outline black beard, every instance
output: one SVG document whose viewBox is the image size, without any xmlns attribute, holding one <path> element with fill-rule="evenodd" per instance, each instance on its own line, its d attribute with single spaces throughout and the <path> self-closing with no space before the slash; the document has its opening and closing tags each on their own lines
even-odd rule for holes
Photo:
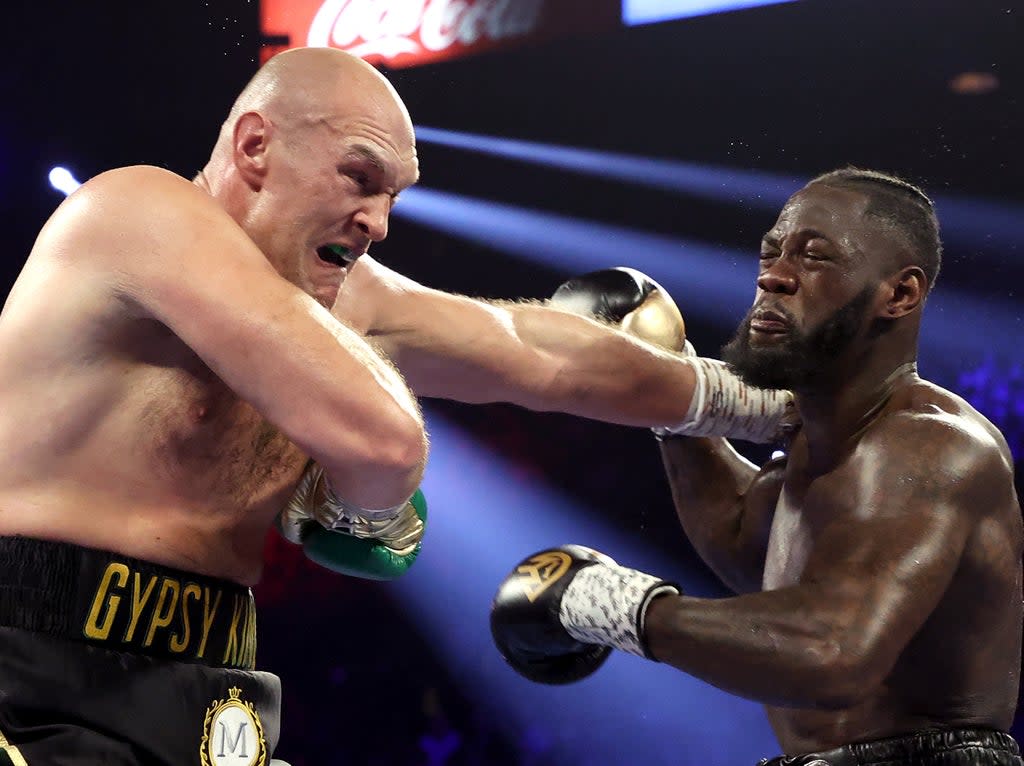
<svg viewBox="0 0 1024 766">
<path fill-rule="evenodd" d="M 750 328 L 754 307 L 750 310 L 732 338 L 722 349 L 722 358 L 745 383 L 758 388 L 773 389 L 805 390 L 828 377 L 832 362 L 847 349 L 861 328 L 864 310 L 870 302 L 874 289 L 868 286 L 814 329 L 804 334 L 791 325 L 787 338 L 782 342 L 766 347 L 755 348 L 750 345 Z M 774 311 L 792 318 L 780 309 L 773 307 Z"/>
</svg>

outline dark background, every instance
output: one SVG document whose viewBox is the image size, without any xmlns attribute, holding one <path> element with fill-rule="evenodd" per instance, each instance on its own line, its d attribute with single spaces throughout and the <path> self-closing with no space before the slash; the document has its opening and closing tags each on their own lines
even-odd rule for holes
<svg viewBox="0 0 1024 766">
<path fill-rule="evenodd" d="M 1023 270 L 1021 220 L 1024 161 L 1020 145 L 1024 65 L 1020 4 L 1009 0 L 808 1 L 610 32 L 389 73 L 418 124 L 457 131 L 774 173 L 804 179 L 846 163 L 895 172 L 939 195 L 950 195 L 1010 213 L 1010 227 L 989 233 L 946 228 L 946 261 L 937 291 L 965 341 L 921 356 L 922 373 L 966 396 L 1004 430 L 1019 462 L 1024 452 L 1024 374 L 1019 356 L 994 350 L 994 341 L 1024 340 L 1018 291 Z M 0 72 L 0 209 L 7 239 L 0 268 L 0 289 L 6 294 L 43 223 L 62 197 L 45 183 L 50 166 L 68 164 L 81 181 L 113 166 L 141 163 L 163 166 L 190 177 L 203 165 L 231 101 L 258 65 L 261 40 L 257 2 L 16 2 L 6 27 L 6 64 Z M 271 538 L 267 576 L 256 592 L 262 608 L 260 665 L 281 675 L 286 693 L 280 756 L 298 764 L 536 764 L 567 760 L 548 732 L 504 720 L 500 701 L 481 706 L 446 656 L 414 620 L 392 586 L 349 580 L 321 572 Z M 655 445 L 647 433 L 505 406 L 474 407 L 434 401 L 426 406 L 431 424 L 469 435 L 516 485 L 544 485 L 621 531 L 624 539 L 667 557 L 706 595 L 722 595 L 677 529 Z M 422 185 L 486 200 L 747 251 L 750 280 L 752 294 L 756 247 L 776 212 L 738 199 L 728 203 L 420 143 Z M 528 261 L 508 249 L 475 244 L 402 219 L 400 203 L 389 239 L 374 250 L 375 256 L 430 286 L 486 297 L 545 297 L 570 274 L 561 266 Z M 746 309 L 737 305 L 731 324 L 687 312 L 687 291 L 674 290 L 697 348 L 713 355 Z M 505 571 L 530 550 L 511 550 L 479 528 L 457 542 L 485 549 Z M 1014 307 L 997 333 L 973 331 L 976 316 L 958 305 Z M 950 82 L 964 71 L 994 75 L 999 87 L 980 93 L 956 93 Z M 475 607 L 454 618 L 453 632 L 479 630 L 487 612 Z M 687 763 L 688 729 L 664 731 L 677 763 Z M 473 509 L 447 507 L 443 500 L 431 509 L 474 525 Z M 427 756 L 447 735 L 461 743 L 448 760 Z M 629 763 L 631 759 L 590 754 L 576 763 Z M 530 506 L 506 509 L 523 526 L 533 523 Z M 427 471 L 436 484 L 458 480 L 458 474 Z M 434 440 L 435 461 L 443 466 L 446 440 Z M 492 592 L 498 579 L 480 574 L 480 589 Z M 630 265 L 630 252 L 622 252 L 617 261 L 597 265 Z M 676 703 L 652 698 L 655 708 Z"/>
</svg>

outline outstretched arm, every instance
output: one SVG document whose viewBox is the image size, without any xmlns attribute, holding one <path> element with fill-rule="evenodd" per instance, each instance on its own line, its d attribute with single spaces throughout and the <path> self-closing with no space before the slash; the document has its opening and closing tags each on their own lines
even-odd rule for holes
<svg viewBox="0 0 1024 766">
<path fill-rule="evenodd" d="M 351 269 L 333 310 L 337 317 L 369 337 L 395 361 L 415 393 L 469 402 L 511 402 L 539 411 L 558 411 L 627 425 L 648 426 L 679 422 L 688 409 L 694 386 L 694 369 L 677 357 L 602 323 L 541 303 L 486 302 L 427 288 L 364 256 Z"/>
</svg>

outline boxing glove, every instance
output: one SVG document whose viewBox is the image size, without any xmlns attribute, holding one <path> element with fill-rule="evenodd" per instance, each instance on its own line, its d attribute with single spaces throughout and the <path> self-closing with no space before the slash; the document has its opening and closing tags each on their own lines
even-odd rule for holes
<svg viewBox="0 0 1024 766">
<path fill-rule="evenodd" d="M 678 587 L 650 575 L 620 566 L 608 556 L 583 546 L 567 545 L 541 551 L 523 560 L 501 584 L 492 603 L 490 623 L 494 643 L 506 661 L 516 672 L 530 680 L 550 684 L 562 684 L 577 681 L 596 671 L 607 658 L 613 647 L 649 658 L 643 638 L 644 615 L 651 600 L 660 595 L 680 592 Z"/>
<path fill-rule="evenodd" d="M 722 436 L 760 443 L 778 441 L 798 426 L 794 400 L 791 392 L 759 389 L 747 385 L 721 361 L 697 356 L 691 344 L 685 337 L 685 323 L 677 307 L 665 290 L 648 276 L 634 269 L 619 267 L 591 272 L 567 281 L 557 289 L 550 300 L 551 304 L 576 313 L 598 317 L 645 341 L 683 355 L 694 371 L 695 383 L 686 415 L 680 422 L 656 426 L 652 430 L 659 439 L 677 436 Z"/>
<path fill-rule="evenodd" d="M 591 272 L 569 280 L 558 287 L 550 300 L 551 304 L 579 314 L 601 318 L 646 341 L 672 351 L 684 351 L 686 343 L 685 323 L 679 309 L 665 290 L 655 281 L 641 272 L 627 267 L 617 267 Z"/>
<path fill-rule="evenodd" d="M 302 546 L 307 558 L 332 571 L 366 579 L 392 580 L 405 573 L 418 556 L 425 527 L 427 512 L 425 497 L 418 488 L 409 501 L 397 508 L 384 511 L 368 511 L 352 508 L 338 499 L 331 489 L 321 467 L 312 461 L 307 466 L 291 499 L 277 518 L 278 529 L 286 539 Z"/>
</svg>

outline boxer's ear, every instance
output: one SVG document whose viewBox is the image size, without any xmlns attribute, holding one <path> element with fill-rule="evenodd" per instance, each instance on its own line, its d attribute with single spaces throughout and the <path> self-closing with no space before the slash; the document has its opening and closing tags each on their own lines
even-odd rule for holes
<svg viewBox="0 0 1024 766">
<path fill-rule="evenodd" d="M 905 266 L 883 282 L 885 293 L 885 303 L 882 310 L 884 318 L 896 319 L 911 313 L 923 304 L 927 291 L 927 278 L 920 266 Z"/>
<path fill-rule="evenodd" d="M 252 189 L 257 190 L 261 187 L 267 170 L 267 148 L 272 126 L 259 112 L 247 112 L 236 121 L 233 132 L 232 159 L 241 176 Z"/>
</svg>

